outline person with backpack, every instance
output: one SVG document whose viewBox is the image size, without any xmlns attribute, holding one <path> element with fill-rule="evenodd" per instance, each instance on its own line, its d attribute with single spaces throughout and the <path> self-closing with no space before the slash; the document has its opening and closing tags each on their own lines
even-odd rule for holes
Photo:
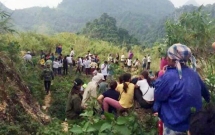
<svg viewBox="0 0 215 135">
<path fill-rule="evenodd" d="M 44 69 L 42 73 L 41 78 L 42 79 L 44 80 L 44 83 L 46 94 L 49 94 L 51 83 L 52 80 L 54 80 L 54 75 L 52 70 L 51 69 L 49 64 L 47 64 L 45 69 Z"/>
</svg>

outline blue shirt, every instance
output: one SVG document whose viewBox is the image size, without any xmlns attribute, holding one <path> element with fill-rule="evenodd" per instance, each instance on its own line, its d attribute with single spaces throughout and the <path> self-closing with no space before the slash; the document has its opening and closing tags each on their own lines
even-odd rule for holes
<svg viewBox="0 0 215 135">
<path fill-rule="evenodd" d="M 210 95 L 205 85 L 201 79 L 198 74 L 191 69 L 185 66 L 182 66 L 182 79 L 179 78 L 179 76 L 178 71 L 174 68 L 168 68 L 164 75 L 159 78 L 156 80 L 155 85 L 155 99 L 154 110 L 158 112 L 159 116 L 162 120 L 165 126 L 175 131 L 182 132 L 187 131 L 189 128 L 189 120 L 191 113 L 191 109 L 194 108 L 198 111 L 202 108 L 202 95 L 206 101 L 209 102 L 210 100 Z"/>
</svg>

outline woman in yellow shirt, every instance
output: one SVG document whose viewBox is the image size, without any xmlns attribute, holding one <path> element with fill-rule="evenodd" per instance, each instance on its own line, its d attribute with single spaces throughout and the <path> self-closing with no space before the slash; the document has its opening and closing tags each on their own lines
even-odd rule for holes
<svg viewBox="0 0 215 135">
<path fill-rule="evenodd" d="M 131 78 L 131 74 L 126 73 L 126 74 L 123 75 L 123 83 L 118 85 L 116 89 L 120 94 L 120 96 L 119 101 L 113 100 L 115 99 L 107 98 L 109 97 L 104 98 L 103 103 L 104 111 L 108 112 L 109 106 L 111 106 L 117 109 L 118 110 L 122 110 L 130 108 L 133 106 L 133 102 L 134 90 L 135 87 L 134 84 L 130 83 Z"/>
</svg>

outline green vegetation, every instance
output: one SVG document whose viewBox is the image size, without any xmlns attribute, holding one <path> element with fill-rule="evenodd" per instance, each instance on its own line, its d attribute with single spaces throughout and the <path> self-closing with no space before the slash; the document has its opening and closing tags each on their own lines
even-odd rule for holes
<svg viewBox="0 0 215 135">
<path fill-rule="evenodd" d="M 85 135 L 99 134 L 104 135 L 125 135 L 130 134 L 139 135 L 143 134 L 156 135 L 156 123 L 157 119 L 150 114 L 146 113 L 137 116 L 136 111 L 133 107 L 129 112 L 127 116 L 123 116 L 116 118 L 111 114 L 105 114 L 107 119 L 103 120 L 100 117 L 92 108 L 99 109 L 96 101 L 92 99 L 91 107 L 89 108 L 82 114 L 83 118 L 81 121 L 68 121 L 69 125 L 69 132 L 63 132 L 61 124 L 65 118 L 65 105 L 69 91 L 71 89 L 73 80 L 77 77 L 82 78 L 86 84 L 90 79 L 83 75 L 73 74 L 66 77 L 56 77 L 51 88 L 52 95 L 51 106 L 47 113 L 51 116 L 52 120 L 49 124 L 45 126 L 38 117 L 34 118 L 32 117 L 35 116 L 27 112 L 35 109 L 36 104 L 38 101 L 39 107 L 43 105 L 44 96 L 45 94 L 42 80 L 40 80 L 39 76 L 42 70 L 38 64 L 39 60 L 39 54 L 40 50 L 44 50 L 46 52 L 54 52 L 57 44 L 62 44 L 63 48 L 63 55 L 69 54 L 72 46 L 75 50 L 76 58 L 79 56 L 85 56 L 88 50 L 100 57 L 101 61 L 107 60 L 107 57 L 110 53 L 114 55 L 117 53 L 127 55 L 128 47 L 124 44 L 117 46 L 115 42 L 122 42 L 119 40 L 113 40 L 114 33 L 108 33 L 103 40 L 107 38 L 111 38 L 112 43 L 104 41 L 98 40 L 103 38 L 95 36 L 92 40 L 84 36 L 68 33 L 61 33 L 50 36 L 41 35 L 30 32 L 29 33 L 11 34 L 0 34 L 0 65 L 0 74 L 1 72 L 0 81 L 1 86 L 0 89 L 0 104 L 2 107 L 2 101 L 9 105 L 4 108 L 5 112 L 0 111 L 0 134 L 7 135 L 12 134 L 17 135 L 21 134 L 26 135 L 31 134 L 36 135 L 67 135 L 71 134 L 74 135 L 78 134 Z M 142 60 L 144 55 L 150 54 L 152 58 L 152 68 L 154 71 L 158 70 L 159 57 L 164 54 L 168 46 L 176 42 L 180 42 L 189 46 L 195 54 L 200 62 L 202 73 L 203 71 L 202 77 L 206 82 L 211 93 L 212 101 L 215 102 L 215 79 L 214 75 L 215 71 L 215 57 L 212 53 L 211 48 L 211 43 L 215 40 L 214 36 L 214 20 L 209 17 L 199 9 L 199 10 L 189 13 L 182 14 L 178 22 L 170 21 L 166 22 L 167 40 L 166 44 L 155 43 L 155 47 L 142 49 L 140 46 L 133 45 L 129 47 L 134 53 L 134 57 Z M 30 51 L 34 53 L 33 62 L 36 66 L 35 67 L 23 61 L 21 51 Z M 114 30 L 119 30 L 115 24 L 116 22 L 112 17 L 106 16 L 107 21 L 103 21 L 104 27 L 102 28 L 110 28 L 105 25 L 108 21 L 112 22 Z M 31 108 L 25 108 L 19 101 L 21 93 L 24 100 Z M 120 65 L 115 72 L 115 78 L 122 72 Z M 88 24 L 86 28 L 90 26 L 94 28 L 99 27 L 93 23 Z M 8 28 L 6 22 L 1 25 L 4 28 Z M 89 29 L 91 31 L 95 32 L 94 29 Z M 32 113 L 37 116 L 37 112 Z M 112 26 L 109 32 L 112 32 Z M 25 86 L 29 86 L 29 90 Z M 143 116 L 143 120 L 139 118 Z"/>
<path fill-rule="evenodd" d="M 23 31 L 34 31 L 38 33 L 46 34 L 50 34 L 62 32 L 80 32 L 86 23 L 100 17 L 104 12 L 116 19 L 118 27 L 128 30 L 130 34 L 135 36 L 141 42 L 145 40 L 145 36 L 152 27 L 153 29 L 153 24 L 162 18 L 166 16 L 174 11 L 174 7 L 172 3 L 168 0 L 156 1 L 158 0 L 133 0 L 132 2 L 129 0 L 107 0 L 109 1 L 97 0 L 63 0 L 58 6 L 57 8 L 51 9 L 53 8 L 43 7 L 44 8 L 36 7 L 12 11 L 8 9 L 5 9 L 11 13 L 12 13 L 12 19 L 17 29 Z"/>
<path fill-rule="evenodd" d="M 130 35 L 128 31 L 122 28 L 117 28 L 116 23 L 116 19 L 113 19 L 115 18 L 109 16 L 105 13 L 98 19 L 96 19 L 92 22 L 88 22 L 83 30 L 82 34 L 83 34 L 91 38 L 98 39 L 106 41 L 111 42 L 118 44 L 138 45 L 139 44 L 137 40 L 137 39 Z"/>
</svg>

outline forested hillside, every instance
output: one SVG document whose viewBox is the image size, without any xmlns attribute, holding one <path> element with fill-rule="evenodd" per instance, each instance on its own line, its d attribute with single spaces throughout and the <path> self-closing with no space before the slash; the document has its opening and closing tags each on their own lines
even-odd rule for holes
<svg viewBox="0 0 215 135">
<path fill-rule="evenodd" d="M 46 7 L 41 8 L 39 7 L 35 7 L 26 9 L 10 11 L 12 13 L 12 17 L 14 24 L 19 30 L 26 31 L 34 31 L 40 33 L 52 34 L 58 32 L 78 32 L 82 30 L 86 23 L 100 17 L 104 12 L 111 16 L 115 18 L 118 26 L 127 30 L 132 34 L 134 34 L 139 40 L 144 41 L 146 33 L 150 30 L 155 22 L 164 17 L 168 15 L 174 11 L 174 7 L 172 3 L 168 0 L 156 1 L 158 0 L 132 0 L 134 1 L 126 0 L 80 0 L 63 0 L 58 6 L 58 7 L 53 9 Z"/>
</svg>

